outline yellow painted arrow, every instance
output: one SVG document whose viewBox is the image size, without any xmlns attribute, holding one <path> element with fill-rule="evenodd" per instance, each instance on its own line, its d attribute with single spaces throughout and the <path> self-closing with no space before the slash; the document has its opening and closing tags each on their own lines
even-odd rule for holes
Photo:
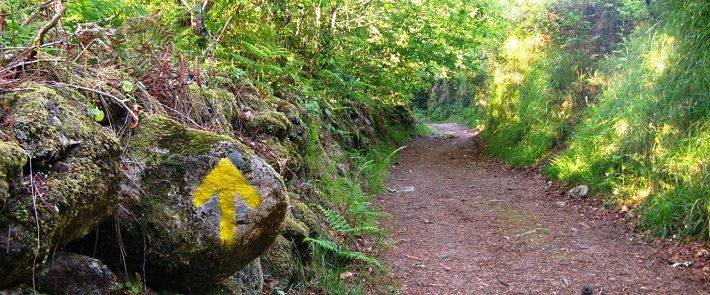
<svg viewBox="0 0 710 295">
<path fill-rule="evenodd" d="M 252 208 L 256 208 L 260 205 L 262 200 L 260 195 L 257 190 L 250 186 L 240 170 L 227 158 L 222 158 L 212 171 L 206 175 L 194 193 L 193 199 L 195 207 L 200 207 L 207 203 L 216 193 L 221 214 L 220 229 L 220 239 L 223 244 L 227 246 L 232 246 L 236 242 L 237 230 L 237 225 L 235 207 L 235 194 L 243 199 L 247 205 Z"/>
</svg>

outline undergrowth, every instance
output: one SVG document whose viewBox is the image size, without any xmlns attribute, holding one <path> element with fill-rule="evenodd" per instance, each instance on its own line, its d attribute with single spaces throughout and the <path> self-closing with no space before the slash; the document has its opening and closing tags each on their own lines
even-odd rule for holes
<svg viewBox="0 0 710 295">
<path fill-rule="evenodd" d="M 315 274 L 311 283 L 316 288 L 331 294 L 366 294 L 372 291 L 390 287 L 392 283 L 383 283 L 386 273 L 377 259 L 380 254 L 387 246 L 386 233 L 379 221 L 383 213 L 374 208 L 371 203 L 374 197 L 383 190 L 389 167 L 399 151 L 404 147 L 412 136 L 427 130 L 423 124 L 413 130 L 392 126 L 367 150 L 351 150 L 343 154 L 331 153 L 335 150 L 327 146 L 327 140 L 321 139 L 318 127 L 322 124 L 311 123 L 310 128 L 310 136 L 306 156 L 306 163 L 310 170 L 316 172 L 313 180 L 320 189 L 319 196 L 322 204 L 317 207 L 329 226 L 327 231 L 318 238 L 310 238 L 306 240 L 312 245 L 312 258 L 311 267 Z M 342 171 L 345 167 L 340 163 L 349 163 L 350 171 Z M 363 244 L 370 245 L 363 248 Z"/>
<path fill-rule="evenodd" d="M 686 236 L 707 239 L 710 235 L 708 227 L 710 215 L 710 101 L 708 90 L 710 83 L 710 31 L 707 25 L 710 21 L 710 4 L 702 1 L 689 1 L 683 4 L 665 3 L 668 7 L 655 22 L 641 28 L 631 36 L 618 53 L 606 62 L 611 71 L 609 86 L 594 104 L 589 107 L 583 120 L 576 127 L 566 149 L 548 167 L 549 174 L 569 183 L 589 183 L 591 188 L 606 194 L 617 203 L 630 206 L 639 206 L 642 210 L 640 225 L 661 237 Z"/>
</svg>

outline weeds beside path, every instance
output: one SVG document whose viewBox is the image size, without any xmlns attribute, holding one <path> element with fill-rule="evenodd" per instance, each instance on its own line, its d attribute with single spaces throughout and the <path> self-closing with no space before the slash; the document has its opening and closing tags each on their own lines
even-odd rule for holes
<svg viewBox="0 0 710 295">
<path fill-rule="evenodd" d="M 595 294 L 709 294 L 710 280 L 689 280 L 690 275 L 684 268 L 672 268 L 667 261 L 658 257 L 644 241 L 633 236 L 620 223 L 589 217 L 583 211 L 590 206 L 582 202 L 568 199 L 537 173 L 512 170 L 481 153 L 476 134 L 459 125 L 451 124 L 435 124 L 435 135 L 415 140 L 403 153 L 393 167 L 387 183 L 389 191 L 378 198 L 378 206 L 391 215 L 393 248 L 384 258 L 393 278 L 401 282 L 403 294 L 579 294 L 584 286 L 591 286 Z"/>
</svg>

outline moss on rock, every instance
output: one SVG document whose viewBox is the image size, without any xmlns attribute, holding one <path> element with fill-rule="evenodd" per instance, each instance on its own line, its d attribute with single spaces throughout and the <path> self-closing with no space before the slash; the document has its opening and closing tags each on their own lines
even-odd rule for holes
<svg viewBox="0 0 710 295">
<path fill-rule="evenodd" d="M 27 156 L 22 148 L 17 145 L 17 143 L 0 141 L 0 208 L 3 208 L 9 196 L 9 190 L 8 177 L 17 177 L 23 167 L 27 161 Z"/>
<path fill-rule="evenodd" d="M 283 225 L 283 233 L 285 236 L 297 239 L 302 240 L 310 235 L 310 229 L 302 222 L 294 218 L 291 214 L 287 214 L 284 220 Z"/>
<path fill-rule="evenodd" d="M 0 260 L 0 287 L 10 286 L 28 276 L 36 263 L 41 263 L 52 248 L 69 242 L 85 235 L 112 212 L 118 198 L 118 185 L 121 180 L 120 163 L 121 148 L 113 132 L 102 127 L 87 115 L 85 108 L 86 98 L 75 92 L 67 92 L 72 97 L 67 97 L 48 87 L 35 83 L 27 83 L 23 86 L 31 91 L 15 92 L 1 98 L 0 107 L 10 110 L 9 123 L 0 127 L 0 133 L 5 135 L 7 142 L 0 144 L 3 175 L 0 180 L 4 203 L 0 212 L 0 226 L 5 229 L 0 234 Z M 19 170 L 21 166 L 26 166 L 25 178 L 21 180 Z"/>
<path fill-rule="evenodd" d="M 309 235 L 313 235 L 316 229 L 321 228 L 322 224 L 313 210 L 306 204 L 298 200 L 298 198 L 292 197 L 290 199 L 290 203 L 291 215 L 297 220 L 303 223 L 306 227 L 310 229 Z"/>
<path fill-rule="evenodd" d="M 293 247 L 290 241 L 283 236 L 279 236 L 262 258 L 262 264 L 266 275 L 272 279 L 277 281 L 279 285 L 285 286 L 289 285 L 293 277 L 295 269 L 295 262 L 293 255 Z"/>
<path fill-rule="evenodd" d="M 234 94 L 225 89 L 219 88 L 211 88 L 199 85 L 195 83 L 192 83 L 187 86 L 188 92 L 187 99 L 189 103 L 189 111 L 192 118 L 202 126 L 217 133 L 224 134 L 230 134 L 233 132 L 232 127 L 232 123 L 238 114 L 238 102 Z"/>
<path fill-rule="evenodd" d="M 185 292 L 217 284 L 237 271 L 264 252 L 277 236 L 286 211 L 287 201 L 283 183 L 277 173 L 263 160 L 242 144 L 229 137 L 188 128 L 169 118 L 152 115 L 143 115 L 139 126 L 135 131 L 128 149 L 128 157 L 136 160 L 128 166 L 128 182 L 122 190 L 126 197 L 123 205 L 128 211 L 119 211 L 118 217 L 122 225 L 121 233 L 128 256 L 136 258 L 145 257 L 145 262 L 140 259 L 130 262 L 132 269 L 138 269 L 144 262 L 148 286 L 165 290 Z M 216 195 L 202 206 L 196 206 L 193 196 L 203 180 L 224 158 L 237 168 L 251 187 L 258 191 L 261 201 L 256 208 L 249 207 L 239 195 L 225 195 L 218 187 L 214 187 Z M 221 237 L 221 225 L 225 210 L 234 210 L 237 237 L 233 244 L 225 244 Z M 225 207 L 219 198 L 234 198 L 233 208 Z M 150 242 L 144 244 L 146 237 Z"/>
<path fill-rule="evenodd" d="M 290 133 L 292 126 L 290 121 L 283 113 L 272 110 L 266 110 L 264 111 L 256 112 L 246 119 L 246 127 L 256 132 L 272 135 L 280 139 L 286 138 Z"/>
</svg>

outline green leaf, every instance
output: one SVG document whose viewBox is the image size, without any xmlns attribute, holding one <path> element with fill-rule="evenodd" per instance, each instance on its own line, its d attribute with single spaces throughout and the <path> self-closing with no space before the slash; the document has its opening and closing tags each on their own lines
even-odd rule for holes
<svg viewBox="0 0 710 295">
<path fill-rule="evenodd" d="M 135 88 L 135 85 L 131 81 L 125 80 L 123 82 L 122 80 L 121 89 L 126 93 L 132 93 Z"/>
<path fill-rule="evenodd" d="M 105 116 L 104 112 L 100 109 L 94 105 L 90 103 L 89 103 L 85 106 L 87 106 L 87 112 L 96 122 L 100 122 L 104 120 Z"/>
</svg>

